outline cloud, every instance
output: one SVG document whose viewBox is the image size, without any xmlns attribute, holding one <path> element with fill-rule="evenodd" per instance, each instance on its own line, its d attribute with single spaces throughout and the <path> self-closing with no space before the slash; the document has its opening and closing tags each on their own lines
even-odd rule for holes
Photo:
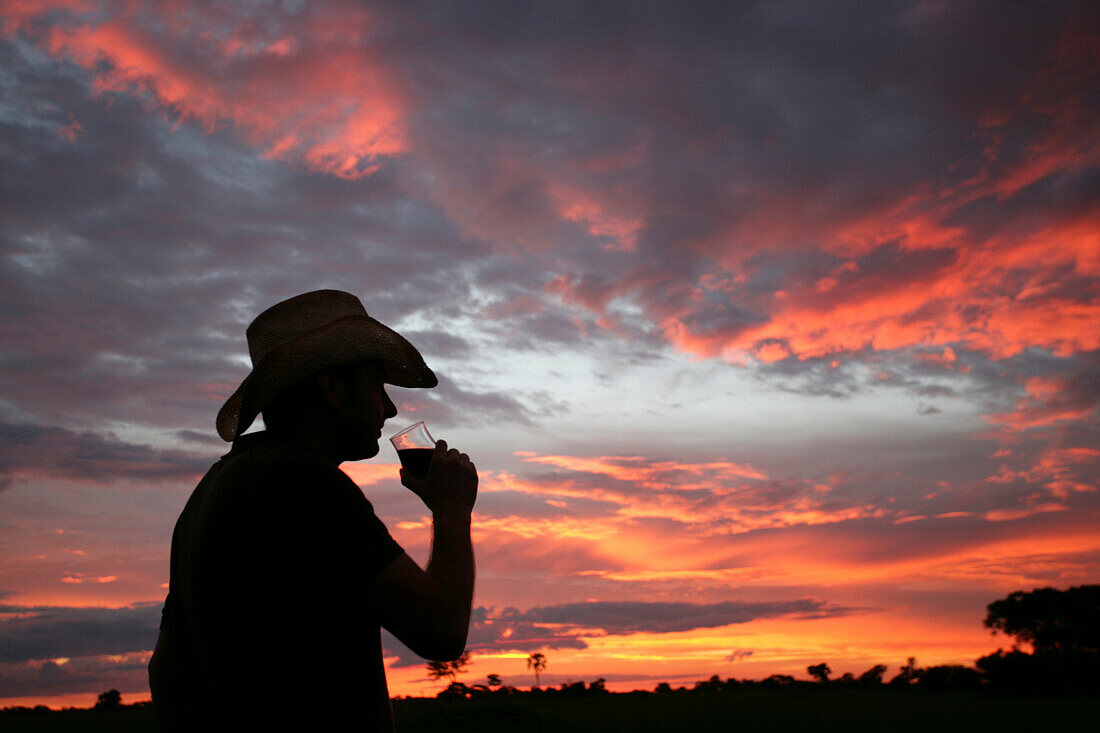
<svg viewBox="0 0 1100 733">
<path fill-rule="evenodd" d="M 33 697 L 80 693 L 100 693 L 107 689 L 116 689 L 137 694 L 137 700 L 148 699 L 148 654 L 141 653 L 70 659 L 49 660 L 16 664 L 0 663 L 0 693 L 5 697 Z M 134 703 L 135 699 L 124 697 L 124 704 Z"/>
<path fill-rule="evenodd" d="M 569 627 L 596 628 L 609 635 L 643 633 L 669 633 L 747 623 L 756 619 L 781 617 L 803 620 L 846 615 L 866 610 L 832 605 L 817 599 L 800 599 L 793 601 L 771 602 L 729 602 L 706 604 L 668 602 L 597 601 L 532 608 L 525 612 L 503 613 L 502 620 Z"/>
<path fill-rule="evenodd" d="M 0 488 L 10 484 L 15 476 L 30 474 L 104 483 L 122 480 L 190 482 L 206 470 L 210 463 L 209 459 L 181 451 L 155 449 L 151 447 L 127 443 L 111 435 L 103 436 L 90 431 L 74 432 L 58 427 L 0 422 Z"/>
<path fill-rule="evenodd" d="M 764 602 L 724 602 L 707 604 L 634 601 L 594 601 L 533 607 L 525 611 L 514 608 L 474 608 L 467 648 L 475 653 L 569 648 L 585 649 L 588 645 L 585 639 L 597 636 L 618 636 L 642 633 L 659 634 L 683 632 L 704 628 L 716 628 L 770 618 L 786 618 L 797 621 L 841 616 L 864 612 L 868 609 L 831 604 L 821 600 L 805 598 L 788 601 Z M 393 666 L 412 666 L 423 661 L 402 651 Z M 395 642 L 386 644 L 389 656 L 394 656 L 393 649 L 404 649 Z"/>
<path fill-rule="evenodd" d="M 295 160 L 337 176 L 355 178 L 375 172 L 384 158 L 405 151 L 405 102 L 396 83 L 375 51 L 386 26 L 364 9 L 324 7 L 318 13 L 305 6 L 289 16 L 258 24 L 227 6 L 206 8 L 204 12 L 184 12 L 170 8 L 87 4 L 53 16 L 56 21 L 35 39 L 50 53 L 70 60 L 94 73 L 94 89 L 100 92 L 137 91 L 175 114 L 211 129 L 229 122 L 249 143 L 260 145 L 268 156 Z M 22 29 L 32 35 L 40 26 L 27 22 Z"/>
<path fill-rule="evenodd" d="M 119 608 L 0 605 L 0 663 L 15 664 L 61 658 L 94 657 L 108 655 L 119 655 L 150 650 L 155 644 L 160 622 L 161 603 L 140 603 Z"/>
<path fill-rule="evenodd" d="M 9 485 L 15 476 L 27 474 L 51 476 L 87 481 L 108 482 L 123 480 L 189 482 L 209 468 L 210 459 L 181 451 L 163 450 L 124 442 L 111 435 L 103 436 L 90 431 L 76 432 L 57 427 L 26 424 L 0 423 L 0 486 Z"/>
<path fill-rule="evenodd" d="M 1100 464 L 1100 450 L 1092 447 L 1059 447 L 1051 446 L 1043 449 L 1030 465 L 1026 463 L 1028 456 L 1006 457 L 1000 465 L 997 472 L 987 477 L 986 481 L 994 485 L 1020 485 L 1033 489 L 1040 486 L 1056 499 L 1065 500 L 1075 493 L 1100 491 L 1100 483 L 1096 479 L 1097 468 Z M 1037 505 L 1049 507 L 1055 506 L 1065 509 L 1061 504 L 1039 504 L 1040 495 L 1030 494 L 1028 503 L 1033 512 Z M 1007 510 L 1010 516 L 1021 508 Z"/>
<path fill-rule="evenodd" d="M 1091 13 L 1066 6 L 1033 23 L 1014 16 L 989 19 L 970 9 L 923 15 L 904 2 L 859 15 L 844 7 L 817 7 L 806 22 L 752 7 L 715 14 L 706 6 L 621 11 L 566 4 L 536 16 L 492 3 L 476 11 L 446 3 L 415 17 L 394 7 L 331 3 L 269 10 L 262 21 L 229 6 L 88 6 L 54 13 L 47 2 L 7 23 L 12 76 L 13 148 L 36 152 L 11 170 L 23 269 L 12 269 L 13 301 L 68 337 L 49 347 L 32 330 L 13 326 L 19 387 L 33 386 L 41 411 L 64 399 L 89 400 L 80 380 L 103 373 L 103 398 L 124 398 L 152 378 L 202 425 L 241 376 L 224 352 L 242 353 L 238 321 L 303 284 L 342 275 L 377 294 L 382 316 L 494 314 L 479 327 L 513 348 L 583 347 L 601 337 L 653 347 L 660 340 L 690 354 L 764 365 L 818 361 L 814 388 L 842 394 L 867 386 L 826 370 L 835 357 L 863 362 L 883 351 L 921 360 L 925 349 L 972 351 L 1001 361 L 1037 345 L 1068 357 L 1093 348 L 1097 269 L 1087 203 L 1095 186 L 1088 127 L 1090 56 L 1078 30 Z M 119 333 L 107 340 L 86 316 L 103 287 L 118 287 Z M 466 387 L 463 397 L 489 419 L 532 420 L 531 407 L 494 402 Z M 111 236 L 94 222 L 101 214 L 130 235 L 106 246 L 121 256 L 91 262 L 81 244 Z M 426 349 L 462 361 L 473 341 L 443 341 L 421 325 Z M 205 327 L 206 336 L 155 333 L 174 311 Z M 328 175 L 368 179 L 332 181 L 257 157 L 247 145 Z M 100 276 L 51 305 L 46 296 L 85 272 Z M 161 274 L 181 265 L 209 274 L 193 287 Z M 53 171 L 102 170 L 94 186 Z M 838 23 L 847 30 L 844 50 L 829 46 Z M 150 104 L 181 123 L 172 128 L 148 113 Z M 418 43 L 444 27 L 452 44 Z M 298 279 L 265 263 L 295 261 Z M 989 64 L 1005 48 L 1012 48 L 1012 65 Z M 168 304 L 153 301 L 170 283 Z M 28 290 L 27 267 L 40 277 Z M 136 373 L 112 374 L 117 363 Z M 425 292 L 441 305 L 424 307 Z"/>
<path fill-rule="evenodd" d="M 649 460 L 642 456 L 574 456 L 530 454 L 522 457 L 527 463 L 555 466 L 555 471 L 491 477 L 483 490 L 527 493 L 552 500 L 597 502 L 604 508 L 595 515 L 622 521 L 655 519 L 669 520 L 692 528 L 695 533 L 716 529 L 723 533 L 806 524 L 838 522 L 884 514 L 882 509 L 862 495 L 833 489 L 850 481 L 839 473 L 818 480 L 795 478 L 772 479 L 753 465 L 724 459 L 704 462 Z M 568 536 L 569 521 L 546 519 L 543 523 L 552 536 Z M 502 531 L 522 533 L 525 524 L 520 517 L 503 520 Z"/>
<path fill-rule="evenodd" d="M 525 402 L 510 394 L 496 390 L 485 391 L 466 389 L 444 374 L 437 374 L 440 384 L 431 391 L 412 391 L 402 392 L 402 397 L 407 396 L 398 406 L 404 412 L 415 412 L 430 407 L 434 422 L 451 425 L 478 423 L 485 424 L 496 423 L 522 425 L 533 425 L 537 417 L 553 413 L 558 407 L 553 400 L 542 401 L 538 408 L 529 407 Z"/>
<path fill-rule="evenodd" d="M 669 33 L 655 40 L 647 35 L 658 18 L 639 12 L 628 34 L 598 46 L 599 30 L 578 41 L 584 68 L 548 52 L 558 82 L 574 93 L 565 103 L 536 86 L 524 93 L 521 103 L 569 122 L 583 142 L 589 119 L 649 141 L 635 155 L 605 156 L 625 163 L 592 169 L 580 150 L 517 161 L 516 148 L 546 149 L 552 141 L 505 127 L 496 133 L 517 138 L 497 157 L 498 170 L 485 163 L 466 181 L 462 164 L 447 167 L 462 189 L 449 192 L 444 204 L 459 221 L 486 189 L 520 186 L 542 197 L 527 206 L 526 235 L 490 215 L 468 224 L 485 237 L 537 239 L 561 253 L 550 192 L 562 188 L 559 176 L 603 206 L 570 205 L 568 211 L 609 211 L 632 223 L 628 239 L 598 255 L 599 245 L 576 257 L 574 268 L 547 280 L 550 293 L 611 321 L 613 302 L 635 301 L 676 347 L 705 357 L 749 353 L 768 361 L 792 354 L 799 357 L 959 342 L 1001 359 L 1035 343 L 1068 355 L 1095 343 L 1085 325 L 1094 308 L 1089 282 L 1096 274 L 1082 200 L 1093 185 L 1086 128 L 1039 102 L 990 122 L 981 107 L 1010 105 L 1022 85 L 1050 98 L 1037 80 L 1054 56 L 1072 67 L 1066 90 L 1079 100 L 1087 87 L 1087 62 L 1072 52 L 1073 11 L 1044 24 L 1042 34 L 1010 20 L 982 36 L 987 48 L 1027 48 L 1009 70 L 996 71 L 974 55 L 972 29 L 986 22 L 964 10 L 914 21 L 910 6 L 896 5 L 859 20 L 821 7 L 828 20 L 819 26 L 747 11 L 705 21 L 699 8 L 660 17 Z M 930 44 L 945 54 L 921 76 L 890 75 Z M 1072 195 L 1061 205 L 1043 206 L 1043 217 L 1022 226 L 1053 177 Z M 834 23 L 843 23 L 852 51 L 811 58 Z M 711 59 L 705 77 L 676 62 L 691 28 L 693 56 Z M 1012 301 L 1023 261 L 1044 264 L 1031 272 L 1031 297 Z M 662 68 L 652 68 L 630 52 L 647 41 L 661 47 Z M 944 88 L 937 75 L 949 68 L 946 58 L 964 59 L 966 73 Z M 716 28 L 736 26 L 746 42 L 723 46 Z M 1048 286 L 1064 282 L 1068 267 L 1085 290 L 1053 292 Z M 988 202 L 990 215 L 956 216 L 977 201 Z M 1018 233 L 979 226 L 997 220 L 1021 222 Z M 857 68 L 865 58 L 875 58 L 880 70 L 869 78 Z M 610 178 L 619 182 L 612 201 L 595 191 Z M 514 16 L 505 23 L 521 39 L 530 28 Z M 642 116 L 659 101 L 676 114 Z M 938 154 L 922 159 L 902 152 L 930 147 Z M 766 43 L 773 36 L 803 38 L 803 44 Z M 570 9 L 541 22 L 566 24 Z M 900 80 L 906 92 L 895 96 L 887 86 Z M 884 27 L 905 27 L 900 38 L 883 32 Z M 967 138 L 981 118 L 990 126 Z M 623 249 L 646 256 L 623 261 Z M 983 330 L 970 328 L 976 318 L 990 324 Z M 937 148 L 931 141 L 959 141 Z M 692 100 L 679 106 L 677 92 Z M 864 78 L 863 86 L 840 80 Z"/>
<path fill-rule="evenodd" d="M 1100 385 L 1095 375 L 1100 365 L 1100 351 L 1082 355 L 1070 365 L 1062 365 L 1062 373 L 1028 376 L 1024 384 L 1025 396 L 1016 403 L 1013 410 L 988 416 L 990 421 L 1012 431 L 1019 431 L 1073 421 L 1085 421 L 1100 403 Z"/>
</svg>

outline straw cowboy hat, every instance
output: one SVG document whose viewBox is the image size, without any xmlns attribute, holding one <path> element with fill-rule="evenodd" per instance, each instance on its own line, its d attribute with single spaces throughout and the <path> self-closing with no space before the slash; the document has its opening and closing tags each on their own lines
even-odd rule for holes
<svg viewBox="0 0 1100 733">
<path fill-rule="evenodd" d="M 264 310 L 248 327 L 246 334 L 253 369 L 219 411 L 216 423 L 218 435 L 227 441 L 232 441 L 251 425 L 256 416 L 274 396 L 322 369 L 364 361 L 380 362 L 385 368 L 386 382 L 403 387 L 434 387 L 439 383 L 434 373 L 426 366 L 420 353 L 402 336 L 369 316 L 359 299 L 350 293 L 334 290 L 318 290 L 293 297 Z"/>
</svg>

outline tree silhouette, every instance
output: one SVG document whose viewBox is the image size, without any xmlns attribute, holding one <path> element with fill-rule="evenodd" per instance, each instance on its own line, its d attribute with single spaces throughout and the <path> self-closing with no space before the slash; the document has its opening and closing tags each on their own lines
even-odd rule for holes
<svg viewBox="0 0 1100 733">
<path fill-rule="evenodd" d="M 1013 648 L 1007 652 L 1002 649 L 975 661 L 990 686 L 999 690 L 1027 693 L 1041 692 L 1094 691 L 1100 687 L 1100 584 L 1058 590 L 1050 587 L 1015 592 L 990 604 L 984 623 L 986 627 L 1014 637 Z M 1032 646 L 1032 653 L 1026 653 L 1018 648 L 1022 643 Z"/>
<path fill-rule="evenodd" d="M 449 676 L 452 685 L 457 682 L 457 675 L 464 672 L 470 660 L 470 652 L 465 652 L 454 660 L 446 662 L 432 661 L 427 663 L 428 676 L 434 680 L 439 680 Z"/>
<path fill-rule="evenodd" d="M 977 689 L 981 686 L 982 674 L 978 669 L 961 665 L 938 665 L 923 669 L 920 673 L 918 684 L 921 689 L 932 690 L 952 690 Z"/>
<path fill-rule="evenodd" d="M 116 689 L 112 689 L 98 695 L 97 701 L 93 707 L 97 710 L 118 710 L 121 706 L 121 693 Z"/>
<path fill-rule="evenodd" d="M 496 688 L 502 686 L 502 680 L 499 674 L 488 674 L 487 677 L 487 683 L 488 687 L 492 688 Z"/>
<path fill-rule="evenodd" d="M 1030 643 L 1034 652 L 1077 653 L 1100 653 L 1100 585 L 1072 587 L 1064 591 L 1048 587 L 1029 591 L 1018 591 L 988 605 L 984 625 L 995 633 L 999 631 L 1016 638 L 1016 643 Z"/>
<path fill-rule="evenodd" d="M 919 678 L 921 670 L 916 665 L 916 661 L 914 657 L 910 657 L 905 665 L 900 668 L 899 674 L 889 681 L 890 686 L 895 687 L 908 687 L 912 684 Z"/>
<path fill-rule="evenodd" d="M 829 675 L 832 671 L 826 663 L 820 663 L 815 665 L 811 665 L 807 667 L 808 674 L 817 679 L 822 684 L 827 684 L 829 680 Z"/>
<path fill-rule="evenodd" d="M 536 687 L 541 687 L 541 672 L 545 670 L 547 666 L 547 660 L 544 654 L 537 652 L 531 654 L 527 659 L 527 668 L 533 670 L 536 677 Z"/>
<path fill-rule="evenodd" d="M 871 687 L 877 686 L 882 684 L 882 680 L 884 673 L 888 670 L 887 665 L 877 664 L 860 675 L 858 681 L 861 685 Z"/>
</svg>

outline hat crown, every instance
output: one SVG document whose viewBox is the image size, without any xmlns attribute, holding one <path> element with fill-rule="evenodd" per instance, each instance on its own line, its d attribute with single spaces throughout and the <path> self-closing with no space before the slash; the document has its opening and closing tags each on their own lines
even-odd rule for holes
<svg viewBox="0 0 1100 733">
<path fill-rule="evenodd" d="M 336 290 L 319 290 L 293 297 L 270 307 L 257 316 L 246 330 L 246 338 L 252 363 L 256 365 L 272 349 L 342 318 L 368 315 L 359 298 L 350 293 Z"/>
</svg>

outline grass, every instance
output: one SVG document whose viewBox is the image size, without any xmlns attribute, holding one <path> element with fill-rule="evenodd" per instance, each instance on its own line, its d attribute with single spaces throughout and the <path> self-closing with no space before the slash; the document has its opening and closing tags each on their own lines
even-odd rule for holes
<svg viewBox="0 0 1100 733">
<path fill-rule="evenodd" d="M 1100 697 L 1013 697 L 982 693 L 901 691 L 891 690 L 747 689 L 724 693 L 623 694 L 573 698 L 560 695 L 493 697 L 471 700 L 403 699 L 393 702 L 399 733 L 523 731 L 527 733 L 601 733 L 661 731 L 853 731 L 926 732 L 995 730 L 999 733 L 1051 731 L 1091 731 L 1100 717 Z M 132 733 L 157 731 L 151 708 L 125 708 L 109 712 L 86 710 L 0 715 L 0 731 L 15 733 L 53 733 L 63 731 L 86 731 L 90 733 Z"/>
</svg>

